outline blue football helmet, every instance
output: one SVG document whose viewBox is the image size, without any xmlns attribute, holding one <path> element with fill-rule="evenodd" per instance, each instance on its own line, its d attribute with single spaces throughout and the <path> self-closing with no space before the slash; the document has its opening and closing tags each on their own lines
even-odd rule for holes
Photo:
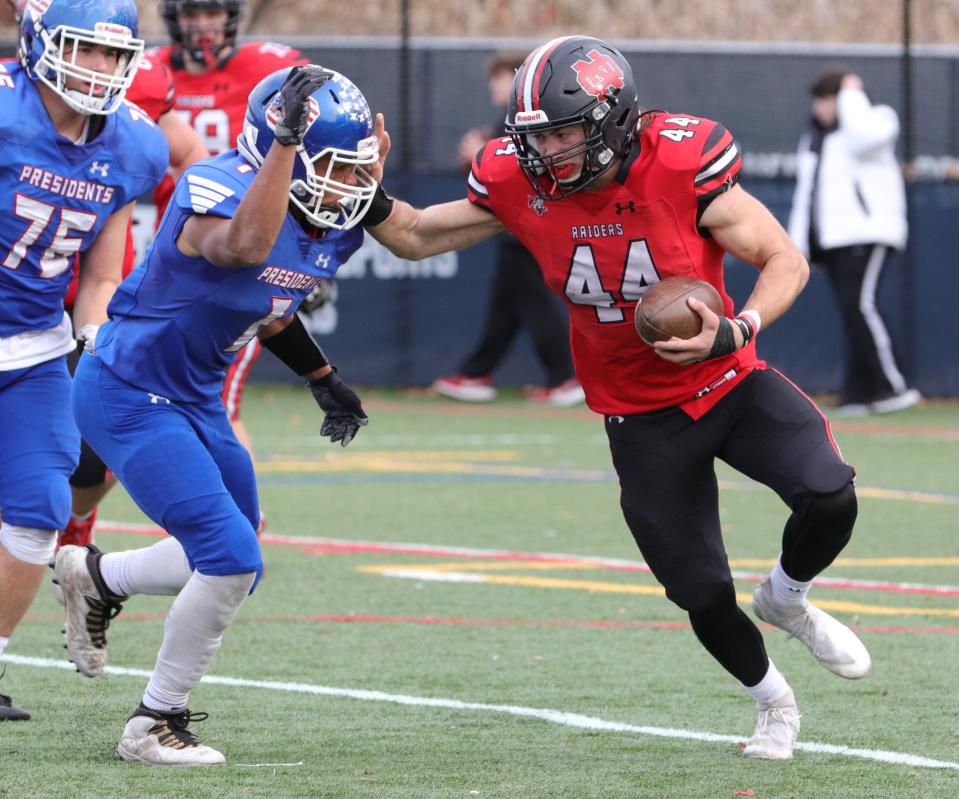
<svg viewBox="0 0 959 799">
<path fill-rule="evenodd" d="M 138 11 L 134 0 L 27 0 L 20 23 L 19 56 L 29 76 L 49 87 L 74 110 L 85 115 L 113 113 L 119 108 L 126 91 L 132 82 L 144 47 L 144 40 L 137 38 Z M 89 45 L 98 45 L 115 51 L 117 55 L 116 69 L 110 73 L 85 68 L 77 63 L 77 56 Z"/>
<path fill-rule="evenodd" d="M 342 74 L 327 69 L 333 76 L 311 95 L 309 121 L 295 161 L 289 198 L 313 226 L 345 230 L 359 223 L 371 204 L 378 184 L 366 167 L 375 164 L 379 157 L 378 142 L 372 131 L 372 115 L 366 100 L 358 88 Z M 281 115 L 280 90 L 291 68 L 284 68 L 264 78 L 250 94 L 243 129 L 237 140 L 237 150 L 251 164 L 259 169 L 275 139 L 275 124 Z M 352 165 L 356 185 L 334 180 L 333 175 L 339 165 Z"/>
</svg>

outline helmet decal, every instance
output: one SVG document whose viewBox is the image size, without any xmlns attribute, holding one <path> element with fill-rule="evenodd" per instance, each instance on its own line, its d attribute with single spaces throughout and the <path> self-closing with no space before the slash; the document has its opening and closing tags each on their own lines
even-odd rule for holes
<svg viewBox="0 0 959 799">
<path fill-rule="evenodd" d="M 606 99 L 609 88 L 622 89 L 624 85 L 624 71 L 609 54 L 599 52 L 595 47 L 586 54 L 588 60 L 579 60 L 572 64 L 572 69 L 577 73 L 577 82 L 586 93 L 597 97 L 601 100 Z"/>
</svg>

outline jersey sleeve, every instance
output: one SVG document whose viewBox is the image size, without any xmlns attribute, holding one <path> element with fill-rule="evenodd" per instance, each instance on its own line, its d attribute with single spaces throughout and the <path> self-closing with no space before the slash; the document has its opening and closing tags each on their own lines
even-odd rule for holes
<svg viewBox="0 0 959 799">
<path fill-rule="evenodd" d="M 120 189 L 122 204 L 129 203 L 155 188 L 164 176 L 169 163 L 169 145 L 159 126 L 138 106 L 125 100 L 122 107 L 116 112 L 118 137 L 115 143 L 115 153 L 123 174 L 123 183 Z"/>
<path fill-rule="evenodd" d="M 148 53 L 142 59 L 133 81 L 126 95 L 127 99 L 140 107 L 155 121 L 173 108 L 174 88 L 172 75 L 156 54 Z"/>
<path fill-rule="evenodd" d="M 240 178 L 239 172 L 235 177 L 229 171 L 203 162 L 198 162 L 187 169 L 176 185 L 172 201 L 187 215 L 209 215 L 226 218 L 233 218 L 246 189 L 246 185 Z M 250 166 L 241 167 L 251 171 Z"/>
<path fill-rule="evenodd" d="M 484 165 L 484 156 L 490 145 L 488 141 L 477 153 L 474 157 L 469 175 L 467 179 L 467 196 L 470 202 L 488 211 L 492 211 L 487 183 L 489 179 L 488 168 L 488 158 Z"/>
<path fill-rule="evenodd" d="M 715 197 L 727 191 L 739 181 L 742 165 L 740 150 L 731 133 L 719 123 L 713 123 L 713 127 L 708 132 L 700 156 L 698 169 L 694 178 L 694 191 L 697 197 L 698 217 L 702 214 Z"/>
</svg>

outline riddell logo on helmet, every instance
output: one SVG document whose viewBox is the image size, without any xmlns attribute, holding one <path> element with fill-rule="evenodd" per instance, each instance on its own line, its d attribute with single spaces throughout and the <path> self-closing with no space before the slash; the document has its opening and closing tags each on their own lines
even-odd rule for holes
<svg viewBox="0 0 959 799">
<path fill-rule="evenodd" d="M 577 82 L 586 93 L 602 99 L 606 97 L 609 88 L 623 89 L 624 83 L 624 72 L 618 63 L 609 55 L 594 49 L 587 53 L 586 58 L 591 59 L 577 61 L 571 67 L 577 74 Z"/>
<path fill-rule="evenodd" d="M 520 111 L 515 114 L 514 124 L 527 124 L 544 123 L 549 121 L 547 114 L 541 110 L 536 110 L 534 111 Z"/>
<path fill-rule="evenodd" d="M 103 34 L 124 37 L 130 37 L 133 33 L 128 27 L 108 22 L 97 22 L 94 27 L 94 31 L 99 34 Z"/>
</svg>

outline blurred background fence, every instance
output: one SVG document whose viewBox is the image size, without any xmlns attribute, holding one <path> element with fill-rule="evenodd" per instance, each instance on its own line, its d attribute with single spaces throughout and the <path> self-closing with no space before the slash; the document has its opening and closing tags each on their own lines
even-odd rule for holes
<svg viewBox="0 0 959 799">
<path fill-rule="evenodd" d="M 570 2 L 379 0 L 353 4 L 283 0 L 249 2 L 245 38 L 278 40 L 298 47 L 312 60 L 345 73 L 363 90 L 373 108 L 384 113 L 394 141 L 385 185 L 393 193 L 419 204 L 462 198 L 466 187 L 456 165 L 457 142 L 466 129 L 493 121 L 484 73 L 485 59 L 498 50 L 527 51 L 550 37 L 575 32 L 599 36 L 615 43 L 632 62 L 643 105 L 718 119 L 734 133 L 744 153 L 744 185 L 785 221 L 791 199 L 795 149 L 808 117 L 808 85 L 825 64 L 842 62 L 861 75 L 872 99 L 895 107 L 903 123 L 899 146 L 909 182 L 911 236 L 908 250 L 889 264 L 879 297 L 909 377 L 928 396 L 959 395 L 958 325 L 952 308 L 959 293 L 959 267 L 955 262 L 959 191 L 959 0 L 804 0 L 714 0 L 707 4 L 691 0 L 596 0 L 588 4 Z M 454 369 L 478 336 L 492 270 L 492 246 L 485 245 L 418 263 L 401 262 L 370 241 L 340 273 L 338 301 L 311 320 L 330 351 L 355 382 L 421 386 Z M 761 335 L 760 354 L 816 393 L 838 388 L 843 343 L 835 302 L 822 274 L 816 273 L 791 313 Z M 542 382 L 529 342 L 521 340 L 497 376 L 501 383 L 517 385 Z M 753 279 L 752 269 L 733 263 L 727 273 L 734 297 L 744 300 Z M 141 2 L 143 33 L 154 44 L 165 41 L 153 2 Z M 286 379 L 282 366 L 264 357 L 255 376 L 264 379 Z M 0 55 L 14 52 L 14 30 L 0 24 Z"/>
</svg>

